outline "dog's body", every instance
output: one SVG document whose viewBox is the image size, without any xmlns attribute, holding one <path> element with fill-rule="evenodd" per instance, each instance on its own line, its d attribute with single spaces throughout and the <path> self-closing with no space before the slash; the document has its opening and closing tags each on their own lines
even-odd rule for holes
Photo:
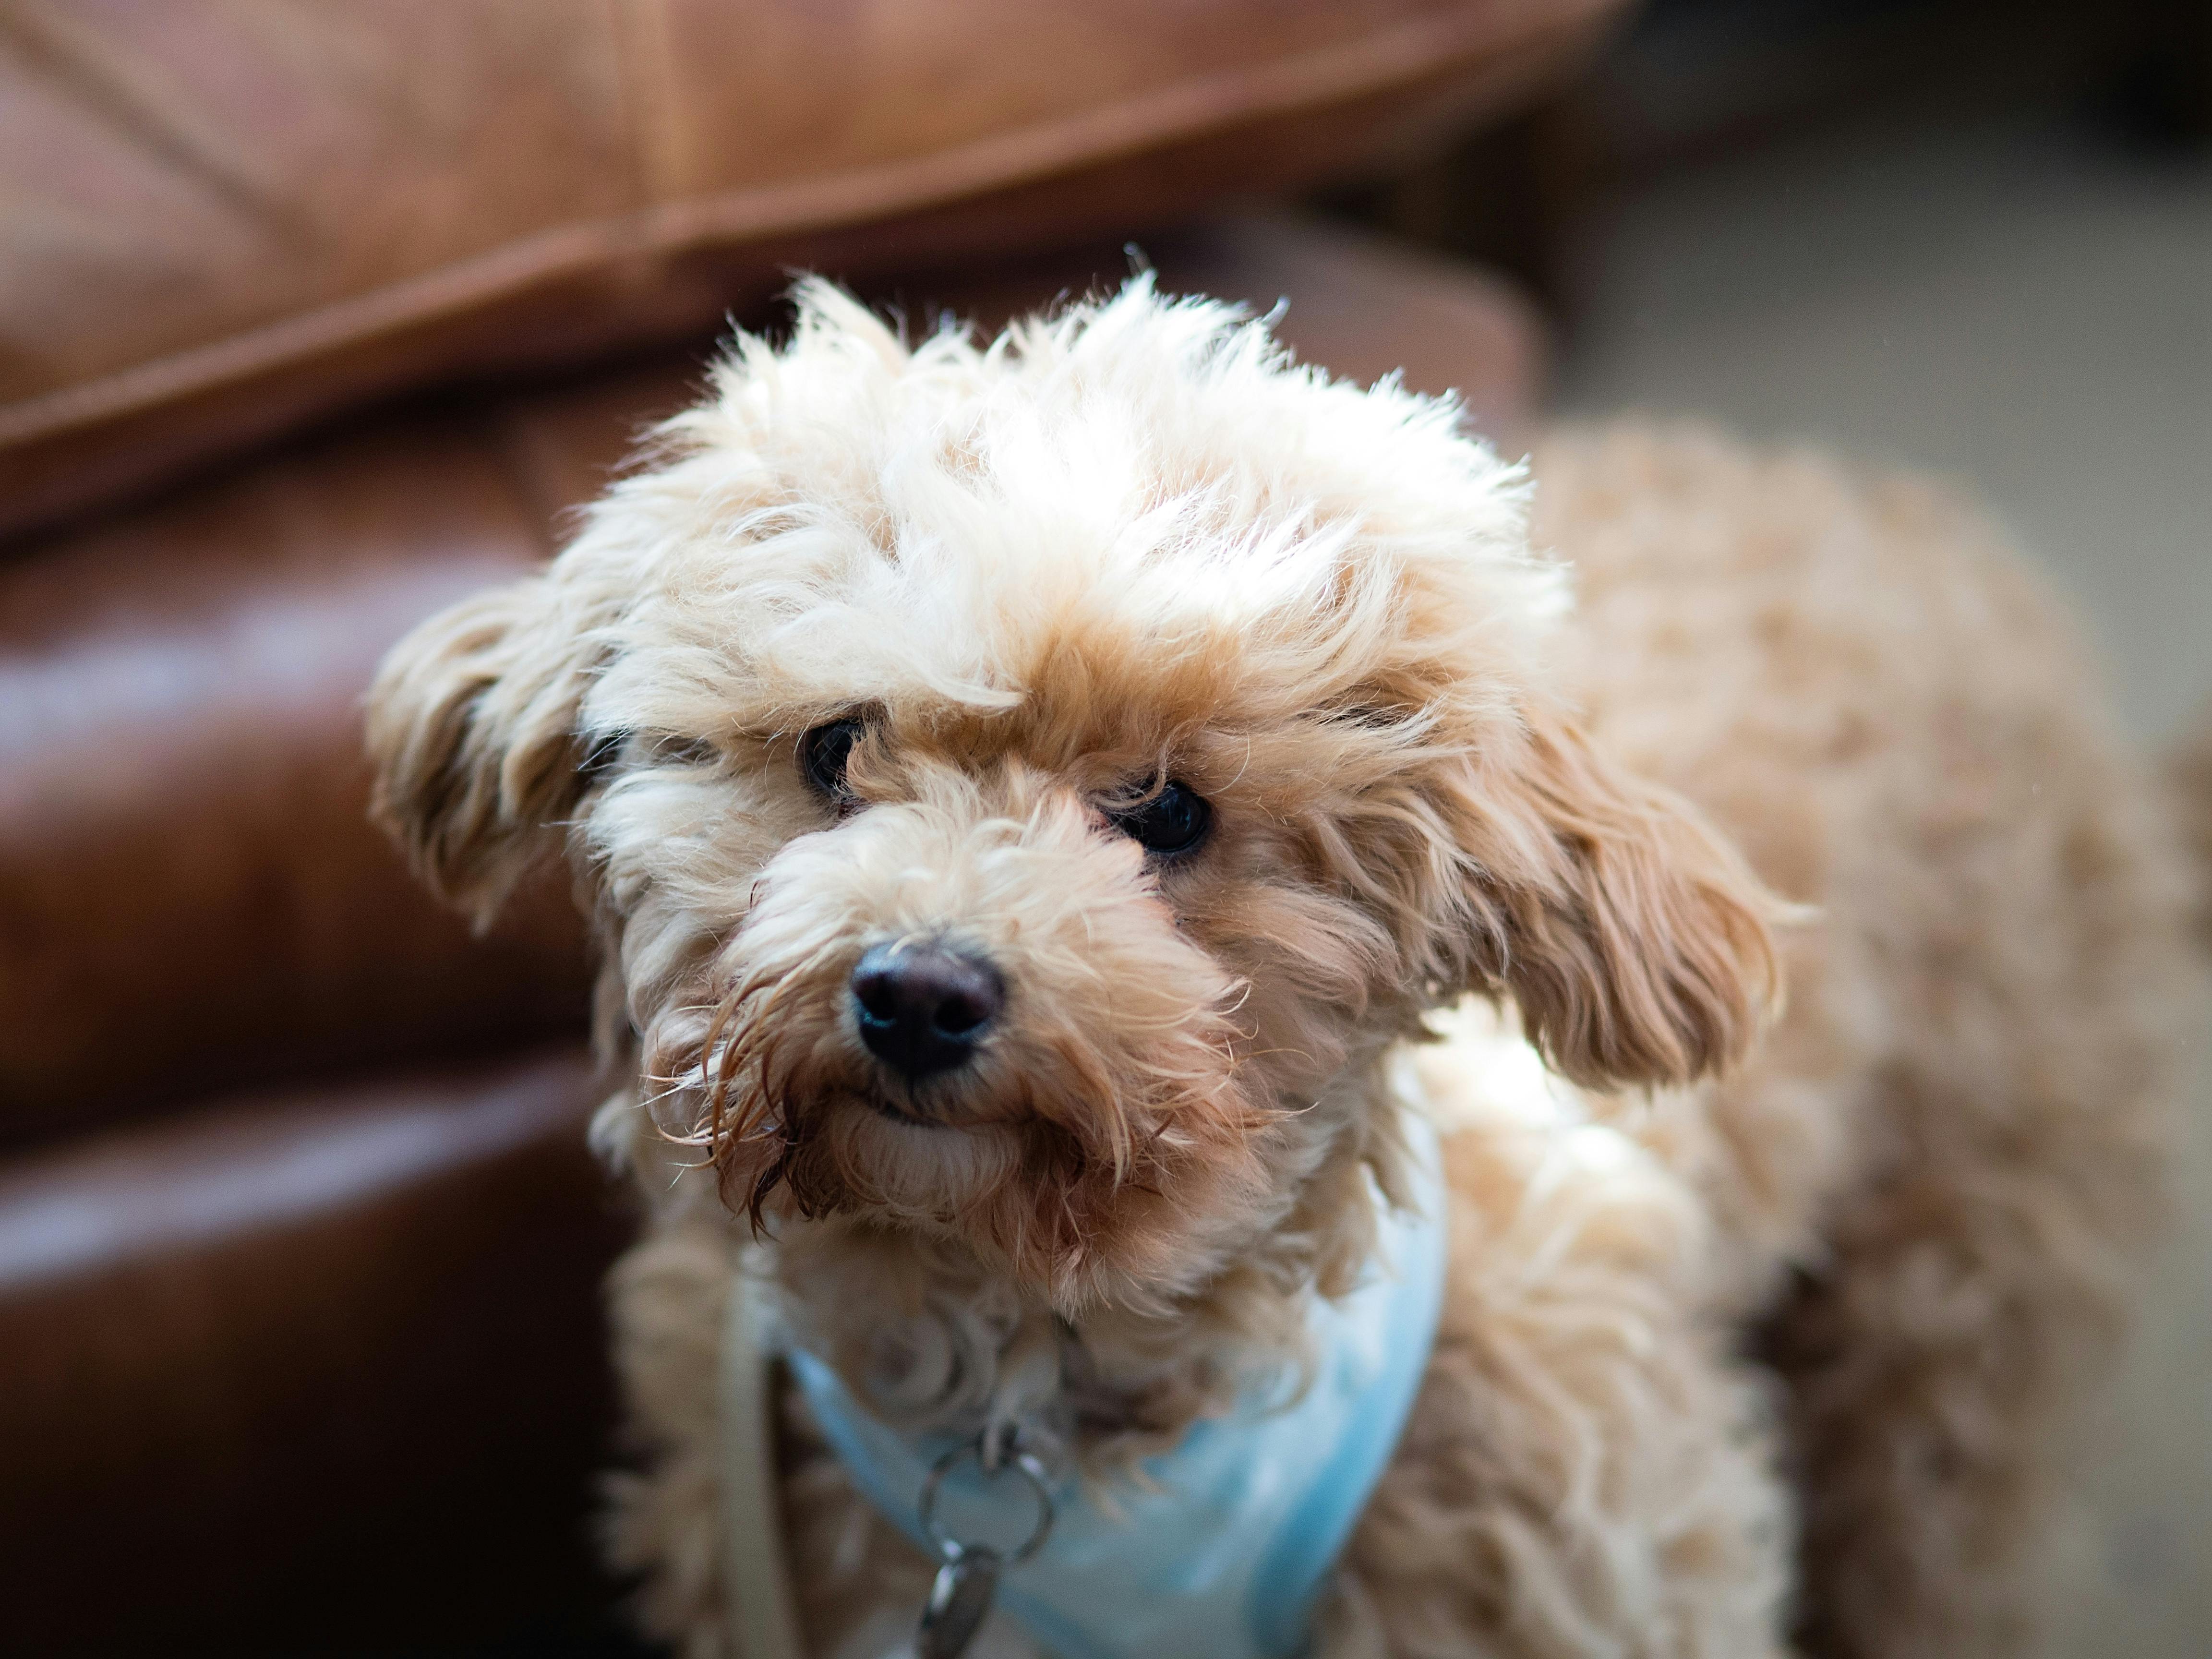
<svg viewBox="0 0 2212 1659">
<path fill-rule="evenodd" d="M 1356 1532 L 1321 1622 L 1328 1653 L 1764 1654 L 1786 1646 L 1792 1617 L 1823 1653 L 2011 1652 L 2023 1556 L 2056 1405 L 2112 1316 L 2154 1183 L 2162 1015 L 2183 975 L 2173 856 L 2048 607 L 1979 524 L 1934 494 L 1682 437 L 1565 438 L 1538 458 L 1535 542 L 1573 563 L 1580 612 L 1564 623 L 1559 567 L 1527 554 L 1516 481 L 1431 404 L 1296 374 L 1218 308 L 1166 306 L 1144 287 L 979 350 L 948 337 L 909 352 L 848 301 L 817 289 L 786 352 L 750 344 L 649 471 L 620 485 L 549 574 L 448 613 L 395 653 L 374 703 L 384 812 L 436 883 L 483 911 L 566 830 L 596 902 L 606 958 L 602 1042 L 641 1079 L 610 1104 L 601 1139 L 638 1171 L 650 1224 L 616 1279 L 622 1358 L 647 1468 L 621 1488 L 616 1554 L 646 1574 L 647 1622 L 689 1655 L 720 1653 L 716 1349 L 738 1242 L 764 1231 L 796 1338 L 900 1426 L 967 1434 L 1003 1427 L 1103 1479 L 1301 1359 L 1306 1305 L 1350 1284 L 1404 1169 L 1390 1100 L 1410 1094 L 1445 1127 L 1452 1250 L 1443 1322 L 1409 1426 Z M 927 1568 L 863 1503 L 795 1403 L 784 1459 L 793 1561 L 813 1652 L 872 1653 L 914 1616 Z"/>
</svg>

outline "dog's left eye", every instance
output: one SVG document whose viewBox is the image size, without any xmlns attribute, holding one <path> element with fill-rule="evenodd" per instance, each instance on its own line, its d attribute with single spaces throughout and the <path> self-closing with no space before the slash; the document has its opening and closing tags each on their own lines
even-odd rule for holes
<svg viewBox="0 0 2212 1659">
<path fill-rule="evenodd" d="M 1189 850 L 1203 841 L 1211 828 L 1212 809 L 1206 800 L 1181 783 L 1170 781 L 1153 797 L 1133 807 L 1109 813 L 1114 826 L 1151 851 L 1167 854 Z"/>
</svg>

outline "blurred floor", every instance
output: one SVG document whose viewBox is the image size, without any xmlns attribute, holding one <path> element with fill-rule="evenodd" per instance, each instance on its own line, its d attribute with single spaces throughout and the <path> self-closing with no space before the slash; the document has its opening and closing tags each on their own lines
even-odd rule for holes
<svg viewBox="0 0 2212 1659">
<path fill-rule="evenodd" d="M 1971 479 L 2087 605 L 2117 674 L 2123 709 L 2146 734 L 2168 735 L 2212 684 L 2212 161 L 2132 156 L 2087 128 L 2055 121 L 1929 131 L 1885 123 L 1669 173 L 1624 204 L 1575 262 L 1590 276 L 1560 382 L 1564 406 L 1589 413 L 1630 405 L 1699 410 L 1758 435 L 1808 438 Z"/>
<path fill-rule="evenodd" d="M 1668 173 L 1625 201 L 1572 256 L 1588 282 L 1560 380 L 1566 411 L 1692 410 L 1766 440 L 1804 439 L 1961 477 L 1978 488 L 2082 607 L 2112 672 L 2122 713 L 2140 736 L 2163 745 L 2212 691 L 2212 161 L 2131 154 L 2084 124 L 2021 119 L 1943 129 L 1887 120 Z M 2094 1429 L 2083 1513 L 2051 1574 L 2055 1655 L 2197 1659 L 2212 1651 L 2212 1014 L 2197 1024 L 2196 1103 L 2178 1166 L 2179 1225 L 2149 1285 L 2142 1325 Z"/>
</svg>

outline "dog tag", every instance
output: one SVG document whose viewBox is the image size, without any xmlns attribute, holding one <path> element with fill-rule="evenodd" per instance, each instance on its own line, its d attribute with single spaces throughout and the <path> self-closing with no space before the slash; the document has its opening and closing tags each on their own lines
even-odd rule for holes
<svg viewBox="0 0 2212 1659">
<path fill-rule="evenodd" d="M 1003 1563 L 1000 1554 L 984 1547 L 969 1546 L 940 1568 L 933 1584 L 921 1616 L 915 1643 L 915 1659 L 956 1659 L 967 1650 L 991 1607 Z"/>
</svg>

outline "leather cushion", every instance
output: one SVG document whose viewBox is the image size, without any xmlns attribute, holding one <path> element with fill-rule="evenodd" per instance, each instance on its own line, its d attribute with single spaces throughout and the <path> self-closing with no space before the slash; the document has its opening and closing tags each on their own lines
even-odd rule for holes
<svg viewBox="0 0 2212 1659">
<path fill-rule="evenodd" d="M 340 8 L 273 0 L 19 0 L 0 20 L 0 534 L 42 523 L 363 395 L 468 369 L 568 361 L 627 342 L 681 337 L 758 300 L 794 264 L 856 274 L 1161 225 L 1208 198 L 1326 178 L 1523 91 L 1620 0 L 1130 0 L 1073 8 L 951 0 L 828 8 L 804 0 L 362 0 Z"/>
<path fill-rule="evenodd" d="M 609 1458 L 610 1389 L 598 1285 L 626 1226 L 582 1143 L 598 1090 L 584 1057 L 565 1051 L 488 1071 L 405 1078 L 235 1103 L 13 1163 L 0 1172 L 0 1534 L 9 1652 L 453 1650 L 472 1635 L 517 1641 L 532 1633 L 496 1621 L 539 1620 L 544 1652 L 605 1598 L 589 1568 L 588 1513 L 596 1470 Z"/>
</svg>

